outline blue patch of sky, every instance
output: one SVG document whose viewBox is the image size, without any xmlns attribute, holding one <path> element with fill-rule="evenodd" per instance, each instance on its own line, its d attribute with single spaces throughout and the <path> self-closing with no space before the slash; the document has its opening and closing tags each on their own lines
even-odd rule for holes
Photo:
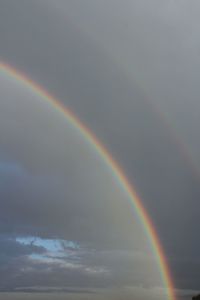
<svg viewBox="0 0 200 300">
<path fill-rule="evenodd" d="M 31 236 L 28 237 L 17 237 L 16 240 L 18 243 L 29 246 L 33 245 L 35 246 L 42 247 L 46 249 L 46 253 L 44 254 L 39 254 L 33 253 L 29 256 L 33 259 L 40 260 L 44 260 L 50 258 L 67 258 L 71 256 L 70 253 L 71 251 L 75 251 L 81 248 L 80 247 L 77 242 L 64 240 L 54 239 L 43 239 L 39 237 L 35 237 Z"/>
<path fill-rule="evenodd" d="M 60 242 L 59 240 L 49 239 L 44 239 L 37 237 L 19 237 L 21 238 L 16 238 L 16 241 L 22 244 L 27 245 L 34 245 L 39 247 L 43 247 L 48 251 L 53 252 L 62 251 L 62 247 Z"/>
</svg>

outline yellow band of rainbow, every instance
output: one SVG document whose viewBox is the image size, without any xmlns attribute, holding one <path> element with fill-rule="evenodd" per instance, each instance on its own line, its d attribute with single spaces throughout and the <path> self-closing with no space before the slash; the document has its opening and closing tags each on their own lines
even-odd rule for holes
<svg viewBox="0 0 200 300">
<path fill-rule="evenodd" d="M 34 82 L 21 72 L 15 69 L 9 65 L 3 62 L 0 62 L 0 70 L 13 78 L 21 82 L 27 86 L 47 102 L 52 105 L 55 110 L 62 115 L 80 132 L 90 145 L 97 153 L 111 170 L 113 175 L 127 194 L 135 210 L 139 217 L 152 247 L 152 249 L 158 264 L 162 278 L 164 284 L 167 289 L 168 297 L 169 300 L 176 300 L 176 298 L 174 290 L 172 277 L 170 273 L 164 251 L 160 242 L 154 226 L 141 201 L 135 190 L 130 183 L 119 165 L 113 158 L 111 155 L 95 136 L 90 129 L 85 126 L 75 115 L 58 100 L 51 95 L 43 88 L 41 86 Z"/>
</svg>

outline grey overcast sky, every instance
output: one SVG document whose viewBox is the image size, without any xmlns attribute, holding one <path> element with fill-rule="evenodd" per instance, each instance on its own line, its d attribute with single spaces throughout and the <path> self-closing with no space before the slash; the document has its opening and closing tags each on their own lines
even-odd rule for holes
<svg viewBox="0 0 200 300">
<path fill-rule="evenodd" d="M 136 190 L 155 225 L 166 255 L 173 278 L 178 299 L 188 299 L 200 289 L 200 242 L 198 236 L 200 205 L 200 140 L 199 136 L 200 120 L 199 116 L 200 110 L 200 56 L 199 21 L 200 1 L 171 0 L 0 0 L 0 60 L 23 72 L 50 92 L 75 113 L 94 133 L 121 165 Z M 124 300 L 167 299 L 158 266 L 145 233 L 135 213 L 130 207 L 127 197 L 108 169 L 78 132 L 63 118 L 24 85 L 0 72 L 0 266 L 0 299 L 67 299 Z"/>
</svg>

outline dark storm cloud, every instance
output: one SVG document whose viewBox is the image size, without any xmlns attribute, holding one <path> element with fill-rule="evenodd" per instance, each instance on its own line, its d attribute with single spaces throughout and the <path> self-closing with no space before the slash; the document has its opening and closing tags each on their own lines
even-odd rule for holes
<svg viewBox="0 0 200 300">
<path fill-rule="evenodd" d="M 126 1 L 105 1 L 17 1 L 1 0 L 0 5 L 0 57 L 23 70 L 59 97 L 64 103 L 72 108 L 94 131 L 107 146 L 124 167 L 131 180 L 136 186 L 155 223 L 166 251 L 179 288 L 199 288 L 199 272 L 197 267 L 200 244 L 196 234 L 199 216 L 199 180 L 177 144 L 171 137 L 170 131 L 149 103 L 150 101 L 162 108 L 172 124 L 191 146 L 197 165 L 199 161 L 199 140 L 198 136 L 199 120 L 199 85 L 198 81 L 199 67 L 198 39 L 199 23 L 198 17 L 199 5 L 197 1 L 190 2 L 186 1 Z M 21 212 L 13 210 L 11 230 L 19 224 L 19 215 L 26 229 L 27 224 L 24 219 L 28 219 L 31 230 L 35 231 L 34 212 L 43 216 L 43 212 L 34 206 L 28 207 L 22 199 L 23 208 Z M 53 203 L 53 190 L 57 184 L 51 181 L 51 187 L 45 195 L 51 205 L 46 235 L 52 234 L 51 213 L 56 209 Z M 62 215 L 59 228 L 69 225 L 61 206 L 58 216 Z M 70 237 L 84 235 L 77 228 L 74 221 Z M 5 221 L 1 228 L 2 232 L 7 232 L 9 224 Z M 42 224 L 44 220 L 41 216 L 37 224 Z M 84 213 L 84 207 L 80 206 L 80 213 Z M 4 209 L 1 214 L 3 221 L 5 214 Z M 39 203 L 43 193 L 37 197 Z M 8 199 L 13 199 L 14 195 L 10 195 Z M 136 79 L 137 84 L 131 83 Z M 145 86 L 146 91 L 140 90 Z M 80 219 L 80 214 L 75 220 Z M 86 207 L 90 207 L 90 201 Z"/>
</svg>

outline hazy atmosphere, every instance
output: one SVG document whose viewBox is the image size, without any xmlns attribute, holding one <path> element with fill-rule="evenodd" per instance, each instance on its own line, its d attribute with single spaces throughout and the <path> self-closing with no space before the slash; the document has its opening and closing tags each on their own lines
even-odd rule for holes
<svg viewBox="0 0 200 300">
<path fill-rule="evenodd" d="M 17 0 L 0 0 L 0 247 L 0 300 L 34 300 L 46 299 L 99 300 L 169 300 L 158 259 L 152 247 L 152 242 L 130 198 L 110 167 L 79 129 L 29 85 L 1 67 L 3 63 L 20 72 L 42 87 L 72 111 L 93 133 L 120 165 L 140 199 L 154 225 L 165 255 L 177 300 L 188 300 L 200 290 L 200 271 L 198 227 L 200 206 L 200 140 L 199 135 L 200 89 L 199 80 L 200 74 L 199 1 L 172 0 Z"/>
</svg>

